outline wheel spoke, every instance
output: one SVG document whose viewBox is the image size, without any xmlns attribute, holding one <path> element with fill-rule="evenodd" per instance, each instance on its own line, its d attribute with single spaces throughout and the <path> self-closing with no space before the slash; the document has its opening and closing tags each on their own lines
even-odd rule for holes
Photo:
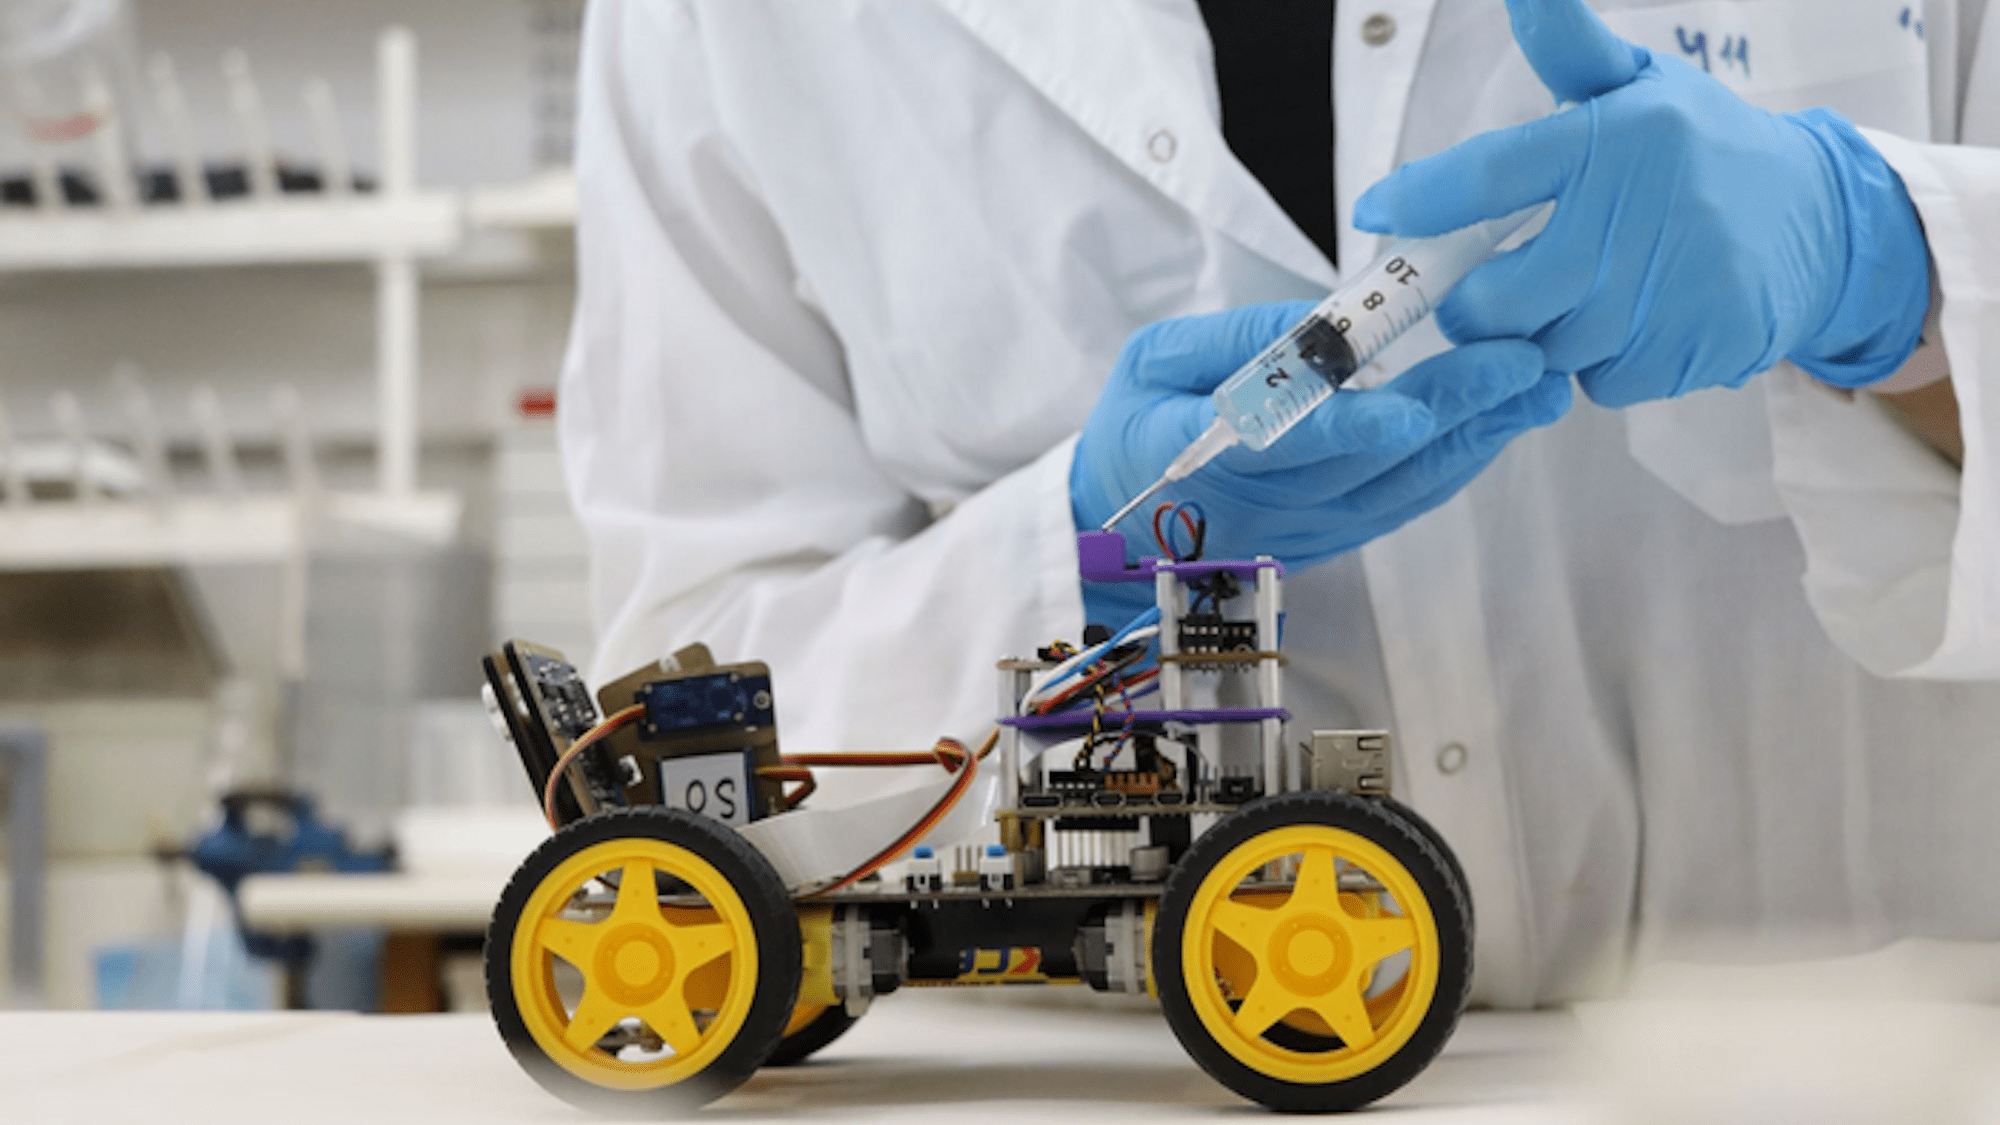
<svg viewBox="0 0 2000 1125">
<path fill-rule="evenodd" d="M 1333 905 L 1338 902 L 1338 879 L 1335 855 L 1331 848 L 1323 846 L 1310 846 L 1302 853 L 1290 905 L 1309 903 Z"/>
<path fill-rule="evenodd" d="M 1345 924 L 1352 941 L 1356 960 L 1359 966 L 1371 966 L 1392 955 L 1412 948 L 1416 941 L 1416 926 L 1410 919 L 1391 915 L 1386 915 L 1378 918 L 1364 919 L 1348 918 Z"/>
<path fill-rule="evenodd" d="M 1348 1048 L 1366 1048 L 1375 1042 L 1376 1034 L 1373 1023 L 1358 987 L 1350 983 L 1338 988 L 1313 1003 L 1311 1007 L 1339 1037 Z"/>
<path fill-rule="evenodd" d="M 668 931 L 677 964 L 683 975 L 733 951 L 735 943 L 735 931 L 728 923 L 721 921 L 710 921 L 676 924 L 669 920 Z M 712 912 L 703 912 L 713 918 Z"/>
<path fill-rule="evenodd" d="M 607 997 L 597 988 L 586 983 L 586 987 L 575 1011 L 571 1015 L 563 1038 L 570 1049 L 581 1052 L 590 1049 L 628 1013 Z"/>
<path fill-rule="evenodd" d="M 587 968 L 589 958 L 597 943 L 600 930 L 597 924 L 552 918 L 543 920 L 536 931 L 535 940 L 538 945 L 580 969 Z"/>
<path fill-rule="evenodd" d="M 657 921 L 659 914 L 658 896 L 653 865 L 641 860 L 626 862 L 621 871 L 620 885 L 611 919 L 618 921 Z"/>
<path fill-rule="evenodd" d="M 1232 899 L 1224 899 L 1216 904 L 1211 916 L 1214 929 L 1228 937 L 1256 958 L 1262 956 L 1279 912 L 1275 909 L 1263 908 Z"/>
<path fill-rule="evenodd" d="M 1250 1039 L 1259 1038 L 1283 1017 L 1300 1006 L 1295 998 L 1280 986 L 1267 974 L 1261 974 L 1241 1003 L 1234 1017 L 1234 1025 L 1239 1034 Z"/>
<path fill-rule="evenodd" d="M 675 987 L 670 988 L 665 996 L 641 1009 L 637 1014 L 677 1055 L 684 1056 L 690 1054 L 698 1047 L 701 1034 L 683 996 L 681 981 L 676 981 Z"/>
</svg>

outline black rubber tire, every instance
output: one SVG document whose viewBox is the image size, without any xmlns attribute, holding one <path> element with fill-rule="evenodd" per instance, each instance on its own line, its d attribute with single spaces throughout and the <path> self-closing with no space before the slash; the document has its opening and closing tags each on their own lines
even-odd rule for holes
<svg viewBox="0 0 2000 1125">
<path fill-rule="evenodd" d="M 858 1022 L 858 1018 L 848 1015 L 843 1006 L 837 1004 L 829 1006 L 803 1028 L 791 1035 L 784 1037 L 763 1065 L 770 1067 L 786 1067 L 800 1064 L 841 1037 Z"/>
<path fill-rule="evenodd" d="M 518 869 L 503 892 L 489 926 L 484 956 L 489 1004 L 502 1039 L 518 1063 L 544 1089 L 574 1106 L 602 1114 L 623 1116 L 684 1113 L 728 1094 L 751 1076 L 779 1044 L 794 1009 L 802 975 L 802 946 L 796 912 L 781 880 L 766 858 L 725 824 L 679 810 L 651 807 L 606 812 L 569 824 L 537 848 Z M 563 1068 L 537 1045 L 520 1014 L 509 969 L 513 938 L 531 895 L 558 865 L 587 847 L 632 836 L 666 841 L 695 853 L 724 876 L 745 905 L 754 929 L 759 969 L 753 1001 L 736 1038 L 705 1069 L 671 1086 L 634 1091 L 601 1087 Z"/>
<path fill-rule="evenodd" d="M 1431 835 L 1396 807 L 1336 792 L 1314 791 L 1278 795 L 1254 802 L 1225 817 L 1194 843 L 1167 880 L 1155 924 L 1152 952 L 1156 984 L 1164 1013 L 1178 1040 L 1202 1069 L 1231 1090 L 1274 1111 L 1296 1113 L 1344 1112 L 1367 1106 L 1400 1088 L 1429 1066 L 1453 1033 L 1469 997 L 1473 949 L 1468 896 L 1456 867 L 1431 844 Z M 1379 1067 L 1351 1078 L 1326 1084 L 1301 1084 L 1266 1075 L 1240 1061 L 1209 1033 L 1193 1005 L 1189 985 L 1180 970 L 1184 929 L 1197 891 L 1205 877 L 1235 849 L 1266 831 L 1302 824 L 1326 825 L 1358 834 L 1383 848 L 1412 875 L 1438 923 L 1440 974 L 1431 1004 L 1409 1041 Z M 1293 1050 L 1339 1044 L 1287 1028 Z"/>
<path fill-rule="evenodd" d="M 1455 852 L 1434 826 L 1411 807 L 1392 798 L 1384 797 L 1374 799 L 1399 816 L 1424 837 L 1445 861 L 1451 870 L 1454 880 L 1465 891 L 1468 927 L 1476 941 L 1476 905 L 1469 881 Z"/>
</svg>

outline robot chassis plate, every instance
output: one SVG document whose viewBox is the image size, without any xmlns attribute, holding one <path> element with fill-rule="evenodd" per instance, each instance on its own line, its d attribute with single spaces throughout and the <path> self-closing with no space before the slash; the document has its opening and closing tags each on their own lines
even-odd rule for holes
<svg viewBox="0 0 2000 1125">
<path fill-rule="evenodd" d="M 685 1111 L 728 1093 L 762 1066 L 796 1064 L 846 1031 L 876 997 L 910 986 L 1065 983 L 1154 996 L 1193 1061 L 1233 1091 L 1275 1110 L 1322 1113 L 1364 1107 L 1404 1085 L 1434 1059 L 1456 1026 L 1469 994 L 1473 921 L 1464 875 L 1443 839 L 1389 793 L 1391 745 L 1386 732 L 1320 732 L 1288 755 L 1280 695 L 1281 566 L 1273 560 L 1128 563 L 1122 536 L 1093 532 L 1078 539 L 1085 580 L 1153 584 L 1157 611 L 1157 709 L 1138 707 L 1122 674 L 1145 658 L 1153 625 L 1035 660 L 1002 660 L 995 842 L 939 852 L 918 846 L 899 864 L 854 882 L 801 878 L 755 828 L 792 817 L 810 782 L 778 752 L 769 670 L 760 664 L 714 665 L 701 645 L 604 687 L 595 705 L 576 670 L 556 652 L 513 641 L 485 660 L 488 708 L 519 754 L 557 829 L 518 869 L 496 907 L 485 950 L 489 1000 L 505 1044 L 532 1078 L 569 1103 L 618 1114 Z"/>
</svg>

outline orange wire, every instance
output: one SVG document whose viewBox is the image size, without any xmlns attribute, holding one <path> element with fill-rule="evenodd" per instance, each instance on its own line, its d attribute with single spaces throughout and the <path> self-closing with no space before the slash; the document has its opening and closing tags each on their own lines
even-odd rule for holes
<svg viewBox="0 0 2000 1125">
<path fill-rule="evenodd" d="M 937 764 L 953 774 L 959 769 L 959 757 L 940 748 L 946 744 L 963 749 L 955 740 L 944 739 L 929 752 L 849 752 L 788 755 L 782 758 L 783 767 L 765 767 L 771 771 L 792 767 L 902 767 Z M 795 774 L 770 774 L 793 780 L 806 780 L 811 772 L 807 768 L 805 778 Z M 995 742 L 990 738 L 978 756 L 982 759 L 990 753 Z M 813 790 L 809 787 L 798 794 L 797 799 L 788 799 L 788 807 Z"/>
<path fill-rule="evenodd" d="M 859 882 L 891 861 L 932 830 L 954 807 L 970 784 L 976 770 L 975 766 L 960 772 L 953 784 L 928 813 L 893 843 L 866 862 L 831 885 L 815 893 L 814 897 L 838 891 Z"/>
<path fill-rule="evenodd" d="M 865 878 L 901 855 L 940 823 L 969 788 L 977 770 L 977 763 L 989 755 L 997 744 L 1000 731 L 997 727 L 990 732 L 976 753 L 969 753 L 961 743 L 951 739 L 941 739 L 933 752 L 941 763 L 947 756 L 959 758 L 963 764 L 953 784 L 921 819 L 901 836 L 869 860 L 839 880 L 807 897 L 817 897 L 843 889 Z"/>
<path fill-rule="evenodd" d="M 610 734 L 644 714 L 644 705 L 636 703 L 614 713 L 580 736 L 564 753 L 550 772 L 544 790 L 542 804 L 545 818 L 553 831 L 560 828 L 555 811 L 555 798 L 558 786 L 567 768 L 581 752 Z"/>
<path fill-rule="evenodd" d="M 788 755 L 783 758 L 785 765 L 839 767 L 851 766 L 874 767 L 924 765 L 944 763 L 949 770 L 956 770 L 956 765 L 945 761 L 936 750 L 929 752 L 865 752 Z"/>
<path fill-rule="evenodd" d="M 801 766 L 781 765 L 759 767 L 756 772 L 761 777 L 768 777 L 783 781 L 800 782 L 799 787 L 787 793 L 782 794 L 785 810 L 793 809 L 817 788 L 816 781 L 810 769 Z"/>
</svg>

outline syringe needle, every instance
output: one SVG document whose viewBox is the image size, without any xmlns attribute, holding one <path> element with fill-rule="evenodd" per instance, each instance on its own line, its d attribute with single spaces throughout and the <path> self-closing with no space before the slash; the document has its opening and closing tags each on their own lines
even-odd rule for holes
<svg viewBox="0 0 2000 1125">
<path fill-rule="evenodd" d="M 1159 478 L 1104 523 L 1100 530 L 1108 531 L 1135 511 L 1146 501 L 1170 483 L 1182 481 L 1239 441 L 1236 432 L 1225 419 L 1217 416 L 1205 430 L 1170 462 Z"/>
<path fill-rule="evenodd" d="M 1163 475 L 1145 489 L 1105 522 L 1099 530 L 1105 531 L 1110 530 L 1141 507 L 1144 503 L 1173 480 L 1169 475 Z"/>
</svg>

